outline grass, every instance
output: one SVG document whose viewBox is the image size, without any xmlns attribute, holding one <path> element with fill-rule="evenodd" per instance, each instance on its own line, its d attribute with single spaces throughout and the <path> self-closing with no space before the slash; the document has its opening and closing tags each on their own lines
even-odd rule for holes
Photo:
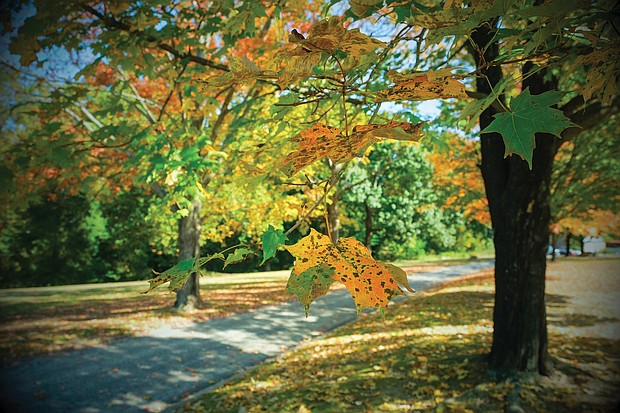
<svg viewBox="0 0 620 413">
<path fill-rule="evenodd" d="M 166 324 L 180 326 L 219 317 L 224 317 L 295 299 L 285 288 L 290 271 L 276 271 L 272 272 L 235 274 L 212 274 L 201 279 L 201 294 L 205 303 L 204 309 L 189 313 L 181 313 L 171 308 L 175 296 L 163 286 L 146 295 L 140 294 L 149 288 L 147 281 L 12 289 L 0 290 L 0 364 L 7 364 L 26 357 L 102 345 L 119 338 L 144 335 L 150 330 Z M 445 263 L 409 261 L 402 264 L 409 271 L 427 271 L 445 265 L 455 265 L 462 261 L 449 261 Z"/>
<path fill-rule="evenodd" d="M 515 401 L 527 412 L 605 412 L 617 409 L 617 390 L 620 386 L 620 310 L 614 299 L 620 292 L 620 260 L 572 259 L 568 258 L 549 264 L 548 275 L 549 349 L 555 365 L 555 373 L 549 377 L 525 376 L 518 382 L 494 382 L 487 374 L 485 355 L 491 345 L 493 293 L 492 270 L 456 281 L 393 306 L 384 318 L 377 314 L 362 316 L 354 323 L 344 326 L 321 338 L 309 341 L 272 362 L 260 366 L 226 385 L 186 403 L 181 411 L 194 413 L 215 412 L 428 412 L 502 412 Z"/>
</svg>

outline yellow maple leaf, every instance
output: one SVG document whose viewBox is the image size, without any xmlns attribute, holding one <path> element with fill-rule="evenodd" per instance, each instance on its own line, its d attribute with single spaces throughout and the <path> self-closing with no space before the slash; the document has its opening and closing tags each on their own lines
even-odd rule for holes
<svg viewBox="0 0 620 413">
<path fill-rule="evenodd" d="M 407 74 L 402 74 L 392 70 L 388 71 L 388 76 L 396 84 L 386 90 L 379 91 L 375 93 L 375 101 L 377 102 L 406 100 L 417 101 L 448 98 L 466 98 L 465 85 L 458 81 L 459 75 L 453 75 L 450 68 L 445 68 L 440 70 Z"/>
<path fill-rule="evenodd" d="M 382 0 L 349 0 L 349 5 L 352 12 L 357 16 L 361 16 L 367 12 L 371 8 L 383 4 Z"/>
<path fill-rule="evenodd" d="M 332 244 L 328 237 L 312 229 L 309 235 L 301 239 L 297 244 L 284 247 L 297 259 L 286 289 L 296 294 L 305 307 L 307 312 L 309 306 L 314 299 L 326 293 L 331 283 L 325 275 L 332 276 L 334 280 L 342 282 L 347 288 L 354 300 L 358 311 L 367 308 L 385 308 L 393 297 L 404 294 L 401 286 L 412 292 L 414 291 L 409 285 L 406 275 L 403 270 L 395 266 L 376 261 L 365 246 L 360 242 L 352 238 L 341 238 L 336 245 Z"/>
<path fill-rule="evenodd" d="M 314 67 L 320 62 L 323 51 L 332 54 L 338 50 L 356 58 L 373 53 L 377 48 L 386 47 L 385 43 L 364 34 L 357 29 L 346 30 L 339 18 L 335 16 L 328 19 L 321 20 L 312 26 L 307 38 L 296 30 L 292 31 L 288 40 L 296 46 L 292 49 L 288 46 L 280 50 L 276 55 L 272 63 L 278 70 L 284 64 L 278 83 L 281 86 L 286 86 L 299 80 L 310 76 Z"/>
<path fill-rule="evenodd" d="M 229 63 L 230 71 L 210 78 L 206 80 L 206 83 L 212 86 L 219 87 L 229 86 L 233 84 L 250 82 L 262 77 L 271 77 L 275 76 L 275 72 L 261 70 L 256 64 L 245 57 L 226 56 Z"/>
<path fill-rule="evenodd" d="M 291 140 L 297 144 L 298 149 L 291 152 L 283 161 L 281 167 L 282 171 L 291 177 L 305 167 L 323 158 L 328 157 L 338 164 L 352 159 L 360 154 L 369 145 L 377 140 L 372 136 L 365 136 L 365 134 L 355 134 L 351 136 L 344 136 L 339 129 L 321 123 L 317 123 L 311 127 L 302 131 Z"/>
<path fill-rule="evenodd" d="M 297 48 L 292 50 L 282 50 L 277 53 L 274 59 L 276 67 L 285 62 L 285 66 L 282 72 L 278 78 L 277 83 L 283 88 L 302 79 L 307 78 L 313 73 L 313 69 L 320 61 L 322 56 L 320 51 L 311 52 L 301 48 Z"/>
<path fill-rule="evenodd" d="M 620 47 L 617 42 L 602 49 L 594 51 L 586 55 L 578 57 L 575 62 L 574 68 L 586 66 L 586 83 L 583 89 L 583 96 L 585 102 L 594 96 L 598 95 L 604 105 L 610 105 L 618 90 L 618 79 L 620 76 Z"/>
<path fill-rule="evenodd" d="M 358 133 L 367 135 L 374 138 L 381 138 L 418 142 L 423 136 L 422 129 L 426 122 L 423 122 L 415 124 L 408 122 L 401 122 L 391 121 L 386 124 L 372 124 L 355 126 L 353 130 L 354 134 Z"/>
</svg>

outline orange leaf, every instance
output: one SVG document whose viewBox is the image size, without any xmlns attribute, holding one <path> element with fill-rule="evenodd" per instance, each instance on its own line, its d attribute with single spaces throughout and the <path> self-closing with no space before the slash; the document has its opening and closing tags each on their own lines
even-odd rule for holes
<svg viewBox="0 0 620 413">
<path fill-rule="evenodd" d="M 348 137 L 341 134 L 339 129 L 319 123 L 301 132 L 291 140 L 297 142 L 299 149 L 292 152 L 284 159 L 281 169 L 290 177 L 305 167 L 323 158 L 328 157 L 337 163 L 343 163 L 361 154 L 365 148 L 377 140 L 374 136 L 363 134 L 355 134 Z"/>
<path fill-rule="evenodd" d="M 352 238 L 341 238 L 337 245 L 333 245 L 327 236 L 323 235 L 312 229 L 310 234 L 300 240 L 297 244 L 285 247 L 296 257 L 295 265 L 286 288 L 296 294 L 307 310 L 312 301 L 319 296 L 326 294 L 331 283 L 326 280 L 326 274 L 333 275 L 333 279 L 341 282 L 346 286 L 354 300 L 358 311 L 367 308 L 385 308 L 393 297 L 403 294 L 401 286 L 412 292 L 407 280 L 405 272 L 396 266 L 374 260 L 366 247 L 360 242 Z"/>
<path fill-rule="evenodd" d="M 443 98 L 466 98 L 465 85 L 458 81 L 458 76 L 452 74 L 450 68 L 440 69 L 441 70 L 407 74 L 401 74 L 392 70 L 388 72 L 390 79 L 394 81 L 396 85 L 386 90 L 378 91 L 375 95 L 375 102 L 408 100 L 415 101 L 419 101 Z"/>
<path fill-rule="evenodd" d="M 355 126 L 353 130 L 354 134 L 365 134 L 369 137 L 376 138 L 383 138 L 417 142 L 423 137 L 422 129 L 426 122 L 423 122 L 415 124 L 407 122 L 401 122 L 391 121 L 386 124 L 377 124 L 361 125 Z"/>
</svg>

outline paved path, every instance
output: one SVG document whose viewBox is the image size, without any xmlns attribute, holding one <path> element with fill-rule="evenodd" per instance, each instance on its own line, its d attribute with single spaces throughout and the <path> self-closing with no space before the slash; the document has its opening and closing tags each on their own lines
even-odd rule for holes
<svg viewBox="0 0 620 413">
<path fill-rule="evenodd" d="M 342 288 L 322 297 L 312 304 L 309 317 L 305 319 L 303 306 L 296 302 L 267 307 L 255 311 L 226 318 L 214 319 L 188 327 L 176 328 L 167 327 L 152 331 L 149 336 L 119 340 L 105 347 L 75 351 L 59 355 L 38 357 L 0 369 L 0 411 L 15 413 L 76 413 L 157 412 L 191 394 L 208 387 L 283 351 L 294 346 L 306 338 L 319 335 L 356 318 L 356 313 L 353 301 L 346 290 Z M 463 275 L 493 266 L 493 261 L 476 261 L 467 264 L 443 268 L 435 271 L 414 274 L 410 279 L 411 285 L 419 291 L 452 277 Z"/>
</svg>

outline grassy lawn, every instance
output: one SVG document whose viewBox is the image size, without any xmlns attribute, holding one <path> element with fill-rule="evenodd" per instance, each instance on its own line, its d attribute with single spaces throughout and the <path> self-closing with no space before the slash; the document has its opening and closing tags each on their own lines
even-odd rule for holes
<svg viewBox="0 0 620 413">
<path fill-rule="evenodd" d="M 260 366 L 226 385 L 187 402 L 182 411 L 197 413 L 208 412 L 427 412 L 500 412 L 516 401 L 527 412 L 597 412 L 616 411 L 618 401 L 617 390 L 620 386 L 620 310 L 617 299 L 620 291 L 620 260 L 575 259 L 567 258 L 549 264 L 548 275 L 549 348 L 557 371 L 550 377 L 525 376 L 517 385 L 513 382 L 496 383 L 486 375 L 485 355 L 491 345 L 493 293 L 492 271 L 486 271 L 443 286 L 391 307 L 384 319 L 378 314 L 364 316 L 318 340 L 309 341 L 272 362 Z"/>
<path fill-rule="evenodd" d="M 163 286 L 146 295 L 140 294 L 149 288 L 146 281 L 0 290 L 0 363 L 6 364 L 24 357 L 101 345 L 121 337 L 144 335 L 148 331 L 166 324 L 179 326 L 249 311 L 254 309 L 295 299 L 285 288 L 290 271 L 239 274 L 213 274 L 201 280 L 202 296 L 205 303 L 204 309 L 191 313 L 181 313 L 171 308 L 175 296 Z M 409 271 L 426 271 L 447 265 L 455 265 L 466 261 L 451 260 L 444 262 L 406 262 L 401 264 Z"/>
</svg>

